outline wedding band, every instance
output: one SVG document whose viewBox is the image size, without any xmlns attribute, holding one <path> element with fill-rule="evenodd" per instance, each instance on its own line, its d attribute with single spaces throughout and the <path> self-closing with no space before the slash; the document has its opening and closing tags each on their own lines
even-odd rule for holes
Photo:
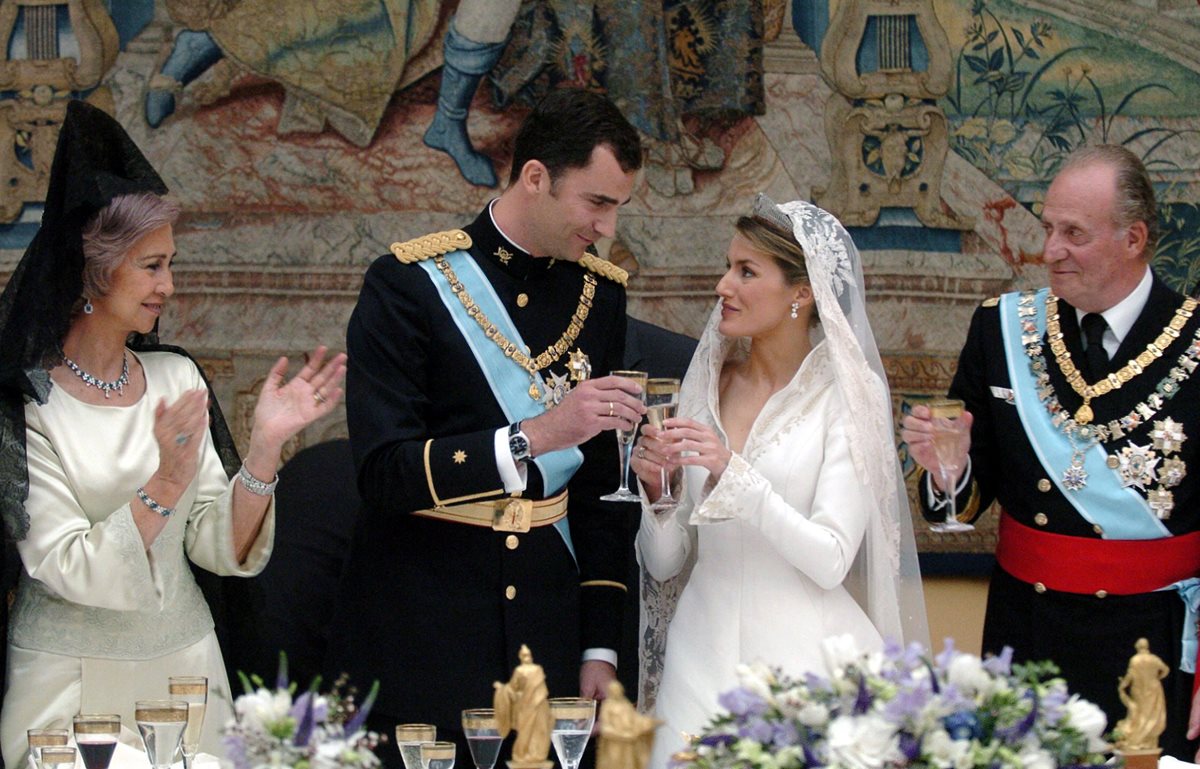
<svg viewBox="0 0 1200 769">
<path fill-rule="evenodd" d="M 608 416 L 610 417 L 614 416 L 614 404 L 611 400 L 609 403 L 609 409 Z"/>
<path fill-rule="evenodd" d="M 174 440 L 176 444 L 181 446 L 187 443 L 190 439 L 190 435 L 185 433 L 179 433 L 175 436 Z"/>
<path fill-rule="evenodd" d="M 313 392 L 313 396 L 315 403 L 322 404 L 326 402 L 326 398 L 319 389 Z"/>
<path fill-rule="evenodd" d="M 646 451 L 644 446 L 639 446 L 637 453 L 638 457 L 644 459 L 646 455 Z"/>
</svg>

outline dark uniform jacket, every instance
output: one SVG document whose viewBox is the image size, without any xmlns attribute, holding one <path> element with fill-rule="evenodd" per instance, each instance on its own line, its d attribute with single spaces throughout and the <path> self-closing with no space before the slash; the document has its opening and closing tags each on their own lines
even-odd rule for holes
<svg viewBox="0 0 1200 769">
<path fill-rule="evenodd" d="M 1179 666 L 1185 606 L 1175 590 L 1133 595 L 1087 595 L 1058 592 L 1018 580 L 997 565 L 991 583 L 985 619 L 983 651 L 997 653 L 1006 645 L 1013 647 L 1017 661 L 1050 659 L 1059 665 L 1071 689 L 1101 706 L 1109 716 L 1109 729 L 1126 713 L 1117 696 L 1116 682 L 1124 674 L 1138 637 L 1149 638 L 1151 649 L 1175 669 Z M 994 499 L 1018 523 L 1044 532 L 1097 540 L 1102 536 L 1065 498 L 1051 476 L 1064 468 L 1045 468 L 1035 454 L 1015 407 L 1002 396 L 1011 388 L 998 308 L 991 300 L 976 310 L 950 391 L 974 416 L 971 439 L 972 482 L 959 496 L 960 512 L 970 515 L 986 509 Z M 1200 377 L 1192 376 L 1150 421 L 1103 445 L 1110 457 L 1131 443 L 1141 446 L 1152 443 L 1153 421 L 1169 417 L 1182 424 L 1187 437 L 1178 456 L 1187 464 L 1188 474 L 1173 490 L 1175 506 L 1165 524 L 1173 536 L 1200 529 Z M 1097 425 L 1126 415 L 1158 386 L 1194 338 L 1200 317 L 1191 317 L 1167 352 L 1126 385 L 1091 401 Z M 1114 373 L 1160 335 L 1184 299 L 1155 277 L 1147 303 L 1109 365 Z M 1165 681 L 1168 704 L 1168 726 L 1161 742 L 1166 752 L 1191 761 L 1184 739 L 1190 699 L 1191 675 L 1174 672 Z M 1060 299 L 1059 312 L 1064 341 L 1076 366 L 1086 372 L 1083 343 L 1075 309 Z M 1042 344 L 1054 393 L 1067 411 L 1073 414 L 1083 402 L 1063 376 L 1047 344 Z M 1017 366 L 1025 373 L 1029 361 L 1022 350 Z M 931 521 L 942 514 L 925 509 Z"/>
<path fill-rule="evenodd" d="M 459 761 L 470 760 L 460 737 L 461 709 L 491 706 L 493 681 L 507 681 L 523 643 L 546 670 L 550 696 L 578 696 L 581 648 L 619 648 L 628 544 L 633 534 L 620 507 L 597 499 L 618 486 L 617 445 L 613 431 L 605 431 L 581 446 L 585 461 L 569 483 L 569 525 L 578 564 L 553 526 L 536 527 L 520 535 L 412 514 L 455 498 L 498 499 L 505 496 L 495 457 L 494 433 L 507 422 L 476 360 L 421 264 L 403 264 L 389 253 L 370 266 L 348 328 L 347 412 L 349 433 L 363 504 L 341 586 L 327 671 L 348 673 L 361 690 L 377 678 L 381 684 L 373 723 L 386 730 L 397 721 L 434 723 L 440 739 L 459 739 Z M 530 256 L 498 233 L 487 209 L 466 229 L 474 245 L 469 249 L 535 356 L 559 340 L 581 300 L 587 270 L 578 263 Z M 625 291 L 617 281 L 593 274 L 598 284 L 590 311 L 571 350 L 583 349 L 599 377 L 620 367 L 625 335 Z M 528 463 L 527 499 L 547 497 L 537 466 Z M 567 354 L 541 373 L 567 375 Z"/>
</svg>

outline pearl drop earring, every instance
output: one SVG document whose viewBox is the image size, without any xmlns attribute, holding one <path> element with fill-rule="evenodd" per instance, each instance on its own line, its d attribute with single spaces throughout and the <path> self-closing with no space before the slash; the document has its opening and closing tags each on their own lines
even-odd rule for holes
<svg viewBox="0 0 1200 769">
<path fill-rule="evenodd" d="M 799 301 L 795 301 L 791 305 L 791 309 L 790 316 L 793 320 L 798 318 L 798 312 L 800 305 Z"/>
</svg>

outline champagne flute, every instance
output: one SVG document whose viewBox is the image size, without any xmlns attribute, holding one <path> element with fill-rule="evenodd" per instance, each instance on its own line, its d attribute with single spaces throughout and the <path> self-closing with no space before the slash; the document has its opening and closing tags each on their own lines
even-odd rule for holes
<svg viewBox="0 0 1200 769">
<path fill-rule="evenodd" d="M 494 769 L 502 743 L 493 709 L 469 709 L 462 712 L 462 725 L 472 759 L 477 769 Z"/>
<path fill-rule="evenodd" d="M 149 762 L 155 769 L 168 769 L 173 762 L 175 754 L 179 750 L 188 719 L 188 702 L 181 700 L 140 700 L 135 702 L 135 719 L 142 737 Z"/>
<path fill-rule="evenodd" d="M 398 724 L 395 729 L 396 743 L 406 769 L 422 769 L 420 745 L 424 742 L 432 742 L 436 740 L 436 726 L 429 724 L 410 724 Z"/>
<path fill-rule="evenodd" d="M 634 439 L 637 432 L 636 423 L 632 429 L 616 428 L 618 444 L 620 470 L 621 476 L 619 488 L 613 492 L 599 498 L 603 501 L 634 502 L 640 501 L 640 496 L 630 491 L 628 484 L 628 473 Z M 619 370 L 610 372 L 612 375 L 629 379 L 637 383 L 642 389 L 642 398 L 644 403 L 646 395 L 647 373 L 639 371 Z"/>
<path fill-rule="evenodd" d="M 36 768 L 42 769 L 41 758 L 41 749 L 50 746 L 66 746 L 69 741 L 69 732 L 65 729 L 28 729 L 27 737 L 30 755 Z"/>
<path fill-rule="evenodd" d="M 975 526 L 957 520 L 956 495 L 955 490 L 956 478 L 960 470 L 960 457 L 968 445 L 969 434 L 961 419 L 964 409 L 964 402 L 958 399 L 942 398 L 928 402 L 932 425 L 932 440 L 935 454 L 938 460 L 941 486 L 947 497 L 946 514 L 944 521 L 930 524 L 930 530 L 937 533 L 946 533 L 972 531 Z"/>
<path fill-rule="evenodd" d="M 40 763 L 44 769 L 73 769 L 76 761 L 76 747 L 65 746 L 46 746 L 41 749 Z"/>
<path fill-rule="evenodd" d="M 420 758 L 420 769 L 453 769 L 456 756 L 456 747 L 454 742 L 426 741 L 419 744 Z"/>
<path fill-rule="evenodd" d="M 646 384 L 646 394 L 647 416 L 650 424 L 661 431 L 664 421 L 675 416 L 678 405 L 680 380 L 672 378 L 650 378 Z M 673 509 L 678 501 L 671 495 L 670 476 L 664 467 L 660 467 L 661 495 L 651 506 L 655 511 L 663 511 Z"/>
<path fill-rule="evenodd" d="M 583 698 L 551 698 L 549 702 L 553 721 L 551 740 L 561 765 L 562 769 L 577 769 L 589 739 L 595 720 L 595 700 Z"/>
<path fill-rule="evenodd" d="M 73 719 L 73 727 L 77 749 L 86 769 L 108 769 L 112 758 L 121 729 L 120 716 L 116 714 L 78 714 Z"/>
<path fill-rule="evenodd" d="M 183 758 L 184 769 L 191 769 L 195 756 L 198 751 L 206 709 L 208 681 L 206 676 L 171 676 L 168 680 L 169 695 L 174 700 L 181 700 L 188 703 L 187 723 L 182 740 L 181 747 Z"/>
</svg>

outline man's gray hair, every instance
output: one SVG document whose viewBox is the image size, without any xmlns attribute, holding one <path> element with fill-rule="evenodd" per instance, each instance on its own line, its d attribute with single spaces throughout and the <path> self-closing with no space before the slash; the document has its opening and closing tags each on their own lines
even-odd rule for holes
<svg viewBox="0 0 1200 769">
<path fill-rule="evenodd" d="M 1071 153 L 1059 173 L 1099 163 L 1112 168 L 1116 174 L 1114 212 L 1115 224 L 1120 227 L 1128 227 L 1139 221 L 1144 222 L 1147 229 L 1147 242 L 1143 256 L 1148 261 L 1153 257 L 1160 237 L 1159 221 L 1154 190 L 1148 174 L 1142 162 L 1133 152 L 1122 146 L 1110 144 L 1097 144 L 1083 147 Z"/>
</svg>

